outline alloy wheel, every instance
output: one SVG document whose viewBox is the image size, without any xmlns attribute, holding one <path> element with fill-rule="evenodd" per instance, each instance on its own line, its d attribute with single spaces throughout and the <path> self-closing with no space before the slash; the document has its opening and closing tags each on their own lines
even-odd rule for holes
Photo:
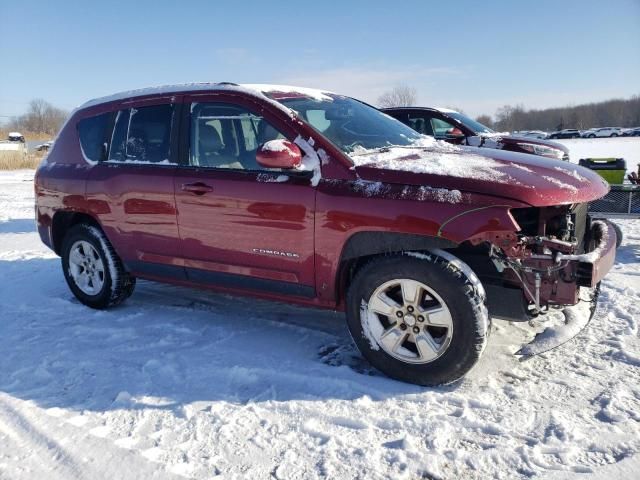
<svg viewBox="0 0 640 480">
<path fill-rule="evenodd" d="M 429 363 L 440 357 L 449 347 L 453 331 L 453 321 L 451 313 L 444 301 L 433 289 L 418 281 L 410 279 L 397 279 L 386 282 L 378 287 L 371 296 L 367 306 L 366 317 L 361 320 L 367 323 L 368 330 L 375 341 L 386 353 L 403 362 L 418 364 Z"/>
</svg>

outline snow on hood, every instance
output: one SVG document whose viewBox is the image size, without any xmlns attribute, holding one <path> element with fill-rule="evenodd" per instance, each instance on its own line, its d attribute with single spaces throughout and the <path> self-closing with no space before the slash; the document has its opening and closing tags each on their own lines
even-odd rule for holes
<svg viewBox="0 0 640 480">
<path fill-rule="evenodd" d="M 374 166 L 378 168 L 436 175 L 469 178 L 476 176 L 486 180 L 506 182 L 516 180 L 498 168 L 503 165 L 490 158 L 465 152 L 462 148 L 436 140 L 431 137 L 423 137 L 413 146 L 407 147 L 401 146 L 370 150 L 358 148 L 350 155 L 356 166 Z M 460 156 L 464 154 L 464 160 Z"/>
<path fill-rule="evenodd" d="M 365 180 L 424 185 L 439 188 L 457 189 L 463 192 L 473 192 L 514 199 L 536 206 L 554 205 L 587 202 L 601 197 L 608 192 L 608 184 L 593 171 L 575 165 L 538 156 L 492 149 L 456 146 L 424 136 L 413 146 L 397 146 L 370 150 L 358 149 L 350 155 L 359 176 Z"/>
</svg>

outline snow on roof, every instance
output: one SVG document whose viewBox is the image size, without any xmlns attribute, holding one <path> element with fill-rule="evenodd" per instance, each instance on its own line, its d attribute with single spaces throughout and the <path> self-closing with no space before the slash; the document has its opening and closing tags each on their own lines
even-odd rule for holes
<svg viewBox="0 0 640 480">
<path fill-rule="evenodd" d="M 19 132 L 9 132 L 8 136 L 11 137 L 22 137 L 23 135 Z"/>
<path fill-rule="evenodd" d="M 114 94 L 96 98 L 90 100 L 81 105 L 80 109 L 114 101 L 156 94 L 174 94 L 183 92 L 204 91 L 232 89 L 228 87 L 234 87 L 238 89 L 239 85 L 228 83 L 196 82 L 194 83 L 174 84 L 154 86 L 119 92 Z"/>
<path fill-rule="evenodd" d="M 194 83 L 189 83 L 155 86 L 119 92 L 114 94 L 89 100 L 80 106 L 80 108 L 85 108 L 105 103 L 139 97 L 157 94 L 166 95 L 188 92 L 221 91 L 234 91 L 264 97 L 272 102 L 274 101 L 265 96 L 265 92 L 272 93 L 272 92 L 295 93 L 320 100 L 332 100 L 326 93 L 332 93 L 315 89 L 280 85 L 258 84 L 246 84 L 242 85 L 226 82 L 215 83 L 213 82 L 198 82 Z M 285 108 L 280 104 L 276 102 L 280 107 Z"/>
<path fill-rule="evenodd" d="M 441 107 L 434 107 L 434 109 L 439 111 L 443 113 L 460 113 L 455 110 L 447 108 Z"/>
<path fill-rule="evenodd" d="M 293 93 L 305 96 L 319 100 L 334 100 L 327 94 L 332 94 L 334 93 L 324 90 L 314 89 L 310 88 L 285 85 L 255 84 L 242 84 L 243 87 L 265 93 Z"/>
</svg>

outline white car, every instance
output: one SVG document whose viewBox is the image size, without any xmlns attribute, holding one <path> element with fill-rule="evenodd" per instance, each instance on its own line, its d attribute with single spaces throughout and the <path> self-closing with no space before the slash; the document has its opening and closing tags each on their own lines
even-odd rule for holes
<svg viewBox="0 0 640 480">
<path fill-rule="evenodd" d="M 514 133 L 513 136 L 516 136 L 525 138 L 546 139 L 548 135 L 547 133 L 542 131 L 536 130 L 532 131 L 525 131 Z"/>
<path fill-rule="evenodd" d="M 616 137 L 622 135 L 622 129 L 615 127 L 606 127 L 602 128 L 594 128 L 586 131 L 582 133 L 582 138 L 610 137 Z"/>
<path fill-rule="evenodd" d="M 7 140 L 0 140 L 0 150 L 9 151 L 17 151 L 27 156 L 28 150 L 27 145 L 24 137 L 21 133 L 17 132 L 10 132 L 8 135 Z"/>
</svg>

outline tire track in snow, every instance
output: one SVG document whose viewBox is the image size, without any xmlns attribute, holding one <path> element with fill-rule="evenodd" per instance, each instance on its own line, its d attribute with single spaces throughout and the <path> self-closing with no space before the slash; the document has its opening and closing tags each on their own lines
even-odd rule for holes
<svg viewBox="0 0 640 480">
<path fill-rule="evenodd" d="M 2 449 L 12 452 L 20 452 L 21 456 L 18 462 L 14 457 L 10 460 L 14 466 L 12 470 L 2 466 L 2 454 L 0 454 L 0 478 L 6 472 L 11 480 L 28 479 L 67 480 L 102 480 L 124 479 L 131 480 L 176 480 L 182 477 L 171 474 L 152 464 L 136 453 L 113 446 L 112 442 L 97 438 L 57 416 L 51 416 L 31 403 L 17 400 L 0 391 L 0 438 L 13 444 L 9 445 L 3 442 Z"/>
</svg>

